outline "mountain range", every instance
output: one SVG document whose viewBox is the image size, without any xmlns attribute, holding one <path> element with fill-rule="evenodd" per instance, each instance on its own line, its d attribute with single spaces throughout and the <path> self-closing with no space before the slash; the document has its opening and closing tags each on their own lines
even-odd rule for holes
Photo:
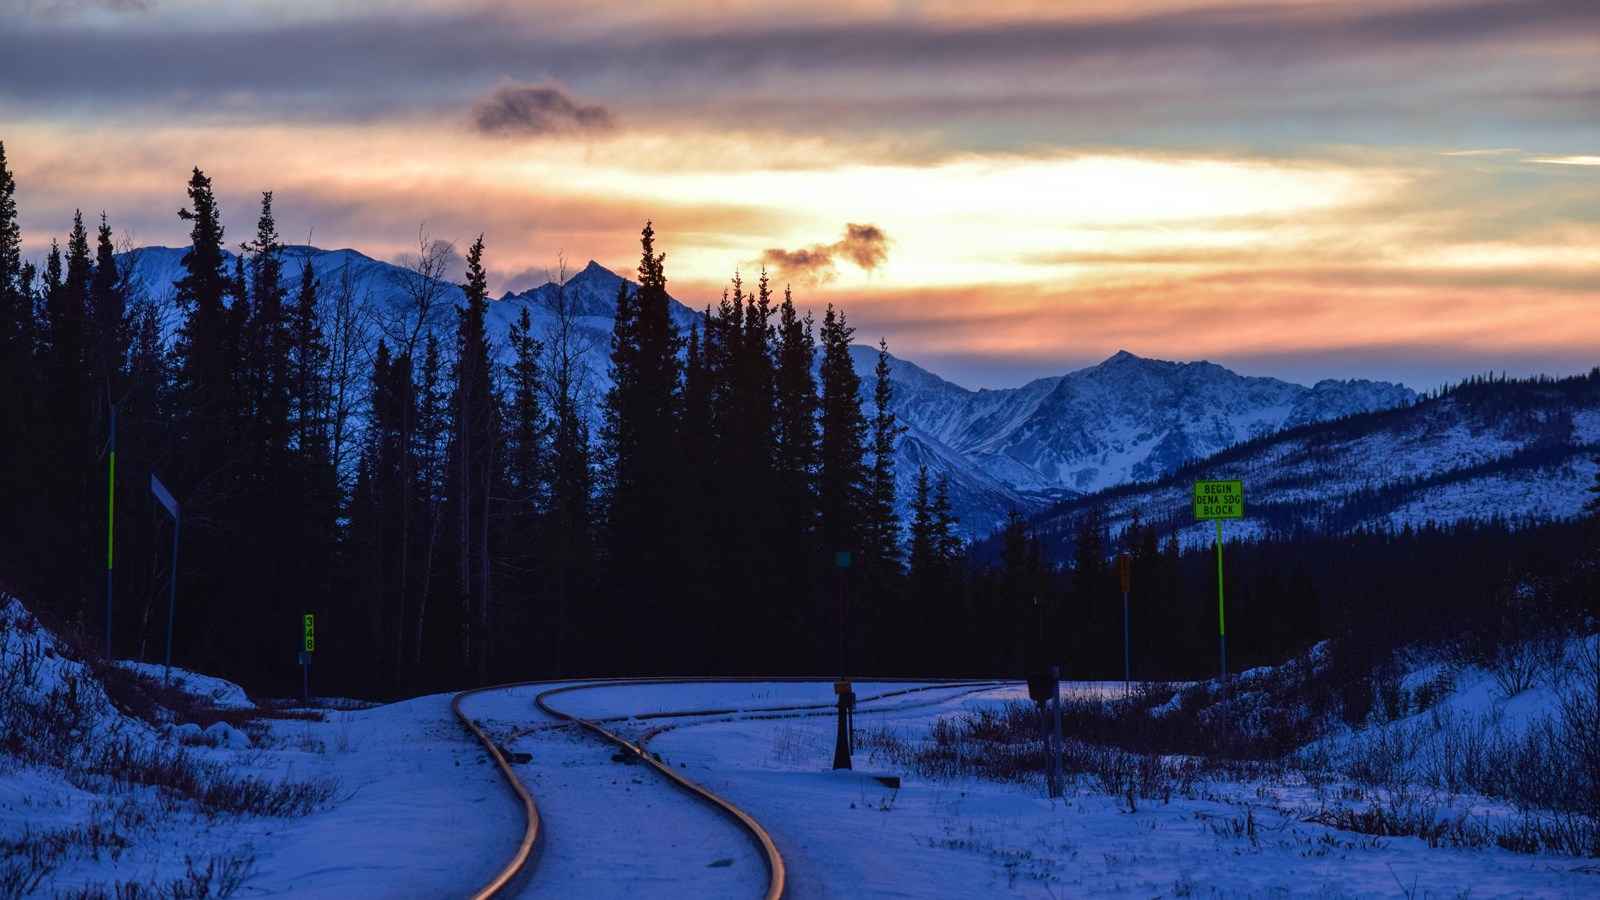
<svg viewBox="0 0 1600 900">
<path fill-rule="evenodd" d="M 1158 492 L 1177 490 L 1169 482 L 1184 467 L 1240 447 L 1277 447 L 1278 458 L 1308 458 L 1312 444 L 1325 465 L 1358 473 L 1357 485 L 1385 484 L 1390 475 L 1438 474 L 1452 447 L 1475 446 L 1492 424 L 1457 418 L 1452 431 L 1424 430 L 1432 439 L 1392 442 L 1385 451 L 1372 441 L 1343 444 L 1316 436 L 1318 424 L 1349 421 L 1364 414 L 1411 422 L 1420 397 L 1402 385 L 1360 380 L 1326 380 L 1308 387 L 1272 378 L 1242 376 L 1210 362 L 1167 362 L 1120 352 L 1096 366 L 1002 390 L 970 390 L 951 383 L 909 361 L 890 357 L 895 413 L 906 429 L 897 451 L 898 500 L 904 518 L 918 469 L 926 467 L 931 479 L 946 477 L 963 538 L 989 534 L 1013 508 L 1033 515 L 1093 494 L 1134 484 L 1168 485 L 1134 504 L 1154 509 Z M 588 346 L 591 393 L 596 401 L 609 385 L 607 355 L 621 276 L 591 262 L 566 280 L 559 294 L 576 314 L 581 342 Z M 400 286 L 404 269 L 352 251 L 294 247 L 288 251 L 287 278 L 299 278 L 297 260 L 310 263 L 325 285 L 340 281 L 358 286 L 377 318 L 404 312 L 409 301 Z M 559 287 L 552 283 L 490 301 L 488 321 L 492 340 L 503 352 L 510 324 L 526 309 L 538 334 L 554 323 Z M 179 277 L 184 249 L 146 248 L 131 255 L 138 275 L 157 296 Z M 1496 458 L 1544 438 L 1500 430 L 1498 439 L 1471 459 Z M 1600 438 L 1600 413 L 1590 407 L 1575 420 L 1574 447 Z M 871 391 L 877 348 L 857 345 L 851 349 L 866 392 Z M 682 332 L 700 321 L 700 312 L 674 299 L 671 316 Z M 1254 479 L 1269 462 L 1230 458 L 1226 471 L 1251 470 Z M 459 286 L 441 282 L 450 316 L 460 299 Z M 1420 453 L 1432 462 L 1405 462 L 1390 455 Z M 1277 440 L 1301 440 L 1299 456 Z M 1329 490 L 1349 490 L 1347 480 L 1329 482 Z"/>
<path fill-rule="evenodd" d="M 1544 522 L 1581 518 L 1594 495 L 1600 450 L 1600 370 L 1579 376 L 1514 380 L 1479 378 L 1407 405 L 1299 426 L 1245 441 L 1207 458 L 1188 461 L 1163 477 L 1059 503 L 1032 520 L 1043 541 L 1059 550 L 1070 543 L 1078 525 L 1091 509 L 1098 512 L 1105 532 L 1114 542 L 1136 517 L 1159 534 L 1176 533 L 1184 545 L 1209 544 L 1216 536 L 1213 522 L 1196 522 L 1192 515 L 1192 482 L 1202 480 L 1241 479 L 1245 489 L 1245 517 L 1225 523 L 1228 539 L 1308 531 L 1342 533 L 1362 528 L 1414 528 L 1467 521 Z"/>
</svg>

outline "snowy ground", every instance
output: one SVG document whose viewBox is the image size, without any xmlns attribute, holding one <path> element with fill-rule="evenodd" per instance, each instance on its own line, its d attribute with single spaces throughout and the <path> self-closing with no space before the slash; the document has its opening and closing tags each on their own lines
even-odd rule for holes
<svg viewBox="0 0 1600 900">
<path fill-rule="evenodd" d="M 939 718 L 1018 700 L 1021 686 L 949 686 L 870 699 L 908 685 L 857 683 L 859 745 L 852 772 L 832 772 L 833 716 L 764 709 L 833 703 L 831 683 L 766 683 L 608 686 L 553 696 L 552 706 L 585 717 L 628 716 L 610 726 L 632 740 L 666 724 L 646 745 L 677 770 L 738 804 L 770 832 L 787 861 L 790 897 L 1145 896 L 1590 897 L 1600 895 L 1600 860 L 1428 846 L 1423 840 L 1352 833 L 1307 821 L 1339 791 L 1285 778 L 1244 783 L 1204 781 L 1165 802 L 1125 803 L 1075 782 L 1064 800 L 1046 799 L 1041 781 L 924 780 L 887 762 L 879 750 L 893 741 L 919 742 Z M 317 719 L 270 718 L 212 729 L 144 726 L 91 696 L 83 723 L 101 742 L 125 737 L 149 748 L 178 748 L 237 777 L 269 782 L 337 783 L 337 788 L 305 815 L 281 817 L 204 813 L 149 785 L 116 784 L 49 760 L 0 757 L 0 833 L 10 866 L 64 835 L 68 848 L 28 893 L 0 885 L 0 896 L 116 896 L 121 884 L 208 886 L 212 897 L 234 879 L 233 896 L 396 897 L 467 896 L 494 876 L 512 855 L 523 831 L 521 809 L 440 695 L 374 708 L 320 709 Z M 743 833 L 575 726 L 556 723 L 533 705 L 538 688 L 512 688 L 473 696 L 463 705 L 500 743 L 531 758 L 514 766 L 540 806 L 544 837 L 531 877 L 516 886 L 523 897 L 758 897 L 766 884 L 765 868 Z M 29 675 L 0 712 L 19 717 L 15 703 L 82 680 L 83 671 L 14 604 L 5 609 L 0 676 Z M 1534 716 L 1549 697 L 1535 688 L 1506 699 L 1487 677 L 1458 673 L 1446 708 L 1462 715 L 1490 708 L 1501 722 Z M 191 693 L 237 713 L 249 701 L 225 682 L 179 672 Z M 662 718 L 662 712 L 738 709 L 744 713 Z M 1121 685 L 1081 685 L 1071 690 L 1115 694 Z M 898 790 L 869 776 L 900 775 Z M 1437 674 L 1422 670 L 1412 680 L 1438 682 Z M 1361 733 L 1331 739 L 1355 747 Z"/>
</svg>

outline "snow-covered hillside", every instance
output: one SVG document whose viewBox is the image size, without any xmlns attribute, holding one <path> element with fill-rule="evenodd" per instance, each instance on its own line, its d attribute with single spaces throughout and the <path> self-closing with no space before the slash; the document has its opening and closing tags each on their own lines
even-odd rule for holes
<svg viewBox="0 0 1600 900">
<path fill-rule="evenodd" d="M 1246 486 L 1246 517 L 1227 523 L 1230 538 L 1306 528 L 1339 532 L 1364 526 L 1446 524 L 1467 520 L 1548 521 L 1581 517 L 1595 478 L 1595 453 L 1600 450 L 1600 374 L 1557 381 L 1478 383 L 1406 406 L 1292 429 L 1245 443 L 1207 459 L 1191 463 L 1172 476 L 1062 505 L 1039 521 L 1040 529 L 1059 538 L 1072 534 L 1072 522 L 1090 506 L 1098 504 L 1113 535 L 1126 526 L 1135 512 L 1163 532 L 1176 529 L 1186 545 L 1213 541 L 1215 527 L 1192 519 L 1192 481 L 1240 478 Z"/>
<path fill-rule="evenodd" d="M 315 709 L 250 701 L 235 684 L 174 668 L 169 689 L 161 667 L 122 662 L 120 673 L 86 657 L 41 625 L 21 602 L 0 591 L 0 897 L 151 898 L 255 896 L 294 892 L 323 897 L 427 897 L 464 895 L 490 879 L 516 847 L 521 815 L 471 737 L 452 720 L 447 694 L 379 707 L 321 702 Z"/>
<path fill-rule="evenodd" d="M 1007 390 L 967 391 L 900 359 L 890 363 L 896 390 L 895 413 L 909 428 L 901 449 L 902 491 L 909 489 L 912 468 L 929 460 L 930 476 L 951 475 L 957 513 L 970 518 L 968 535 L 984 535 L 1013 507 L 1035 512 L 1050 500 L 1095 492 L 1126 483 L 1164 478 L 1186 461 L 1208 457 L 1240 442 L 1299 425 L 1409 404 L 1416 396 L 1410 389 L 1383 382 L 1325 380 L 1310 388 L 1270 378 L 1244 377 L 1209 362 L 1181 363 L 1152 360 L 1121 351 L 1099 365 Z M 871 348 L 855 348 L 857 369 L 870 372 Z"/>
</svg>

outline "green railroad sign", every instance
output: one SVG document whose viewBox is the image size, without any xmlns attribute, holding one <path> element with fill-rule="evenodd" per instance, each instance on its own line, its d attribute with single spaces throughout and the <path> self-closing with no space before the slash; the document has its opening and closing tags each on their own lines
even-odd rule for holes
<svg viewBox="0 0 1600 900">
<path fill-rule="evenodd" d="M 314 627 L 314 617 L 310 614 L 303 615 L 304 652 L 310 652 L 314 651 L 315 636 Z"/>
<path fill-rule="evenodd" d="M 1195 482 L 1193 487 L 1194 515 L 1197 520 L 1224 519 L 1243 518 L 1243 497 L 1242 480 L 1230 480 L 1228 481 L 1209 481 Z"/>
</svg>

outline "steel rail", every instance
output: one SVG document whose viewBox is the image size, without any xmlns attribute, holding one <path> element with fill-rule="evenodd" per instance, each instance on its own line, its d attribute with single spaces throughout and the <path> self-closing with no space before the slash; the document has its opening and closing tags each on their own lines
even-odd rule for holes
<svg viewBox="0 0 1600 900">
<path fill-rule="evenodd" d="M 525 682 L 473 689 L 456 694 L 451 703 L 451 709 L 461 722 L 485 747 L 514 794 L 522 803 L 525 815 L 524 833 L 518 849 L 510 861 L 493 880 L 472 895 L 472 900 L 486 900 L 495 896 L 523 874 L 526 866 L 542 846 L 539 842 L 541 821 L 534 799 L 520 779 L 516 776 L 503 752 L 483 730 L 479 724 L 464 713 L 461 707 L 461 700 L 476 694 L 512 688 L 547 684 L 551 682 Z"/>
<path fill-rule="evenodd" d="M 711 806 L 731 819 L 752 839 L 762 856 L 768 871 L 768 884 L 763 900 L 780 900 L 785 891 L 787 874 L 783 859 L 770 835 L 749 815 L 730 802 L 654 759 L 648 752 L 595 722 L 560 711 L 548 705 L 547 699 L 550 695 L 593 687 L 617 685 L 703 683 L 708 680 L 737 684 L 738 679 L 643 679 L 597 684 L 582 684 L 550 689 L 539 694 L 534 700 L 540 709 L 552 716 L 575 723 L 633 754 L 681 789 Z"/>
<path fill-rule="evenodd" d="M 685 710 L 639 715 L 610 716 L 591 721 L 550 707 L 545 698 L 555 694 L 608 687 L 691 684 L 790 683 L 828 683 L 832 678 L 783 676 L 773 677 L 742 677 L 714 676 L 694 678 L 632 678 L 556 679 L 498 684 L 460 692 L 452 699 L 451 709 L 461 723 L 485 748 L 524 809 L 526 822 L 523 838 L 515 855 L 492 881 L 472 895 L 472 900 L 489 900 L 530 871 L 529 865 L 541 848 L 541 822 L 535 801 L 513 770 L 500 746 L 460 707 L 463 700 L 477 694 L 523 687 L 560 686 L 546 689 L 534 698 L 539 709 L 560 721 L 558 725 L 577 724 L 633 754 L 683 790 L 729 817 L 751 838 L 762 855 L 770 876 L 764 900 L 780 900 L 785 889 L 787 876 L 784 861 L 770 835 L 743 810 L 655 759 L 643 746 L 645 741 L 671 726 L 650 730 L 635 744 L 597 724 L 663 718 L 685 718 L 699 716 L 747 716 L 752 719 L 827 714 L 834 704 L 799 704 L 751 709 Z M 922 686 L 884 692 L 861 698 L 865 702 L 910 693 L 944 688 L 999 686 L 1009 681 L 972 681 L 942 682 L 938 679 L 874 678 L 862 680 L 877 683 L 908 683 Z M 512 739 L 536 729 L 513 730 Z"/>
<path fill-rule="evenodd" d="M 750 816 L 731 802 L 712 792 L 660 761 L 643 747 L 644 740 L 666 729 L 661 727 L 648 733 L 635 744 L 599 724 L 650 719 L 738 715 L 765 718 L 785 715 L 826 715 L 833 704 L 799 704 L 751 709 L 679 710 L 640 715 L 614 716 L 596 720 L 582 718 L 549 706 L 548 698 L 557 694 L 608 687 L 693 684 L 804 683 L 827 683 L 833 679 L 783 677 L 710 677 L 706 678 L 656 678 L 610 679 L 568 684 L 541 692 L 534 700 L 540 709 L 551 716 L 580 725 L 637 757 L 677 786 L 727 815 L 749 835 L 765 858 L 770 878 L 764 900 L 780 900 L 786 887 L 787 872 L 782 857 L 770 835 Z M 988 687 L 1007 683 L 994 681 L 984 682 L 930 683 L 934 679 L 870 679 L 878 683 L 912 683 L 920 686 L 884 692 L 863 699 L 869 701 L 923 691 L 960 687 Z"/>
<path fill-rule="evenodd" d="M 795 706 L 765 707 L 738 710 L 694 712 L 672 712 L 630 717 L 639 720 L 704 715 L 708 721 L 686 722 L 674 722 L 658 725 L 640 734 L 636 742 L 640 748 L 660 734 L 685 727 L 704 724 L 831 716 L 835 714 L 836 703 Z M 1015 683 L 1002 681 L 964 681 L 936 683 L 921 679 L 922 686 L 890 691 L 859 697 L 857 702 L 863 704 L 894 697 L 933 690 L 969 688 L 968 694 L 984 689 Z M 920 708 L 954 698 L 941 699 L 904 707 L 890 707 L 889 709 Z M 874 679 L 879 683 L 887 683 L 886 679 Z"/>
</svg>

